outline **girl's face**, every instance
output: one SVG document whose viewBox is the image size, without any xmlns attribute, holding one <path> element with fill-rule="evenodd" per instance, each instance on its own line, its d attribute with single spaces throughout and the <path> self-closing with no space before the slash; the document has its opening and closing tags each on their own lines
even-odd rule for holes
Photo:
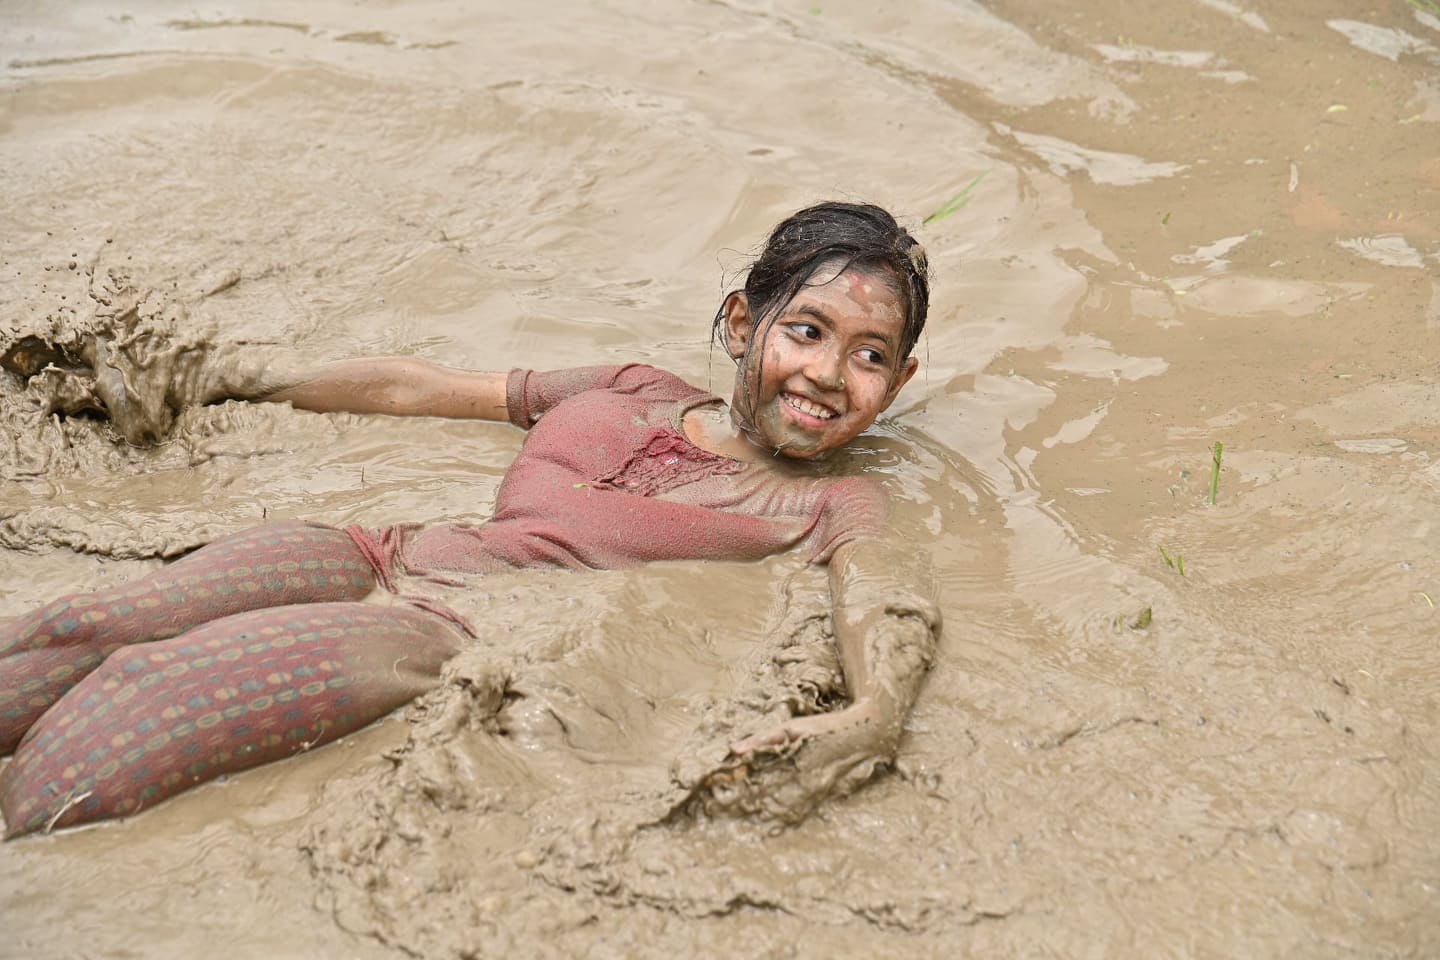
<svg viewBox="0 0 1440 960">
<path fill-rule="evenodd" d="M 732 294 L 726 305 L 727 344 L 733 357 L 744 360 L 731 406 L 749 428 L 752 441 L 791 458 L 814 459 L 838 448 L 864 431 L 891 403 L 919 366 L 916 358 L 899 359 L 898 353 L 905 316 L 899 299 L 885 279 L 852 267 L 837 274 L 838 264 L 822 265 L 782 312 L 754 332 L 749 306 L 743 293 Z M 748 350 L 752 336 L 761 340 Z"/>
</svg>

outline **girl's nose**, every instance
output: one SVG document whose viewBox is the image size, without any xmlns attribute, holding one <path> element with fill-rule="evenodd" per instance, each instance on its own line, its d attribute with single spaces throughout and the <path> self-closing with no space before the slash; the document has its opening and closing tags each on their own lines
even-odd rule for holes
<svg viewBox="0 0 1440 960">
<path fill-rule="evenodd" d="M 806 375 L 819 387 L 824 390 L 835 391 L 843 389 L 845 385 L 842 357 L 837 353 L 828 352 L 815 358 L 806 371 Z"/>
</svg>

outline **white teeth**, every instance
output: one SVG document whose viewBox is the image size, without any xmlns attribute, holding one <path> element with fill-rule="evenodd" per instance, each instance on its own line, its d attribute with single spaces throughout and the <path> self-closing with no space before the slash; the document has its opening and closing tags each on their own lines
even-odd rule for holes
<svg viewBox="0 0 1440 960">
<path fill-rule="evenodd" d="M 787 394 L 783 396 L 787 403 L 802 413 L 821 419 L 830 419 L 836 415 L 834 411 L 800 396 Z"/>
</svg>

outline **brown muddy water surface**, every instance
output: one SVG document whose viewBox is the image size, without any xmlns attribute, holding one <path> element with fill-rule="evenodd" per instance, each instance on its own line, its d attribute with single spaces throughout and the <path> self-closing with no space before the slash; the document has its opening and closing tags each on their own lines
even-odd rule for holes
<svg viewBox="0 0 1440 960">
<path fill-rule="evenodd" d="M 314 357 L 392 352 L 491 369 L 646 360 L 726 392 L 729 372 L 705 343 L 722 280 L 782 214 L 823 196 L 868 197 L 904 215 L 930 249 L 936 291 L 920 374 L 853 458 L 891 477 L 902 531 L 932 551 L 946 620 L 939 660 L 912 716 L 897 769 L 785 830 L 763 821 L 670 817 L 672 772 L 723 755 L 727 734 L 828 675 L 823 582 L 784 557 L 753 566 L 675 564 L 626 573 L 492 577 L 449 599 L 488 630 L 424 703 L 340 743 L 206 787 L 129 820 L 0 846 L 3 956 L 537 956 L 1440 957 L 1440 393 L 1440 9 L 1422 0 L 913 1 L 903 4 L 766 0 L 493 4 L 402 2 L 49 4 L 3 0 L 0 17 L 0 349 L 25 335 L 83 331 L 123 296 L 223 344 L 295 344 Z M 231 404 L 186 411 L 161 447 L 130 448 L 94 419 L 46 419 L 17 379 L 0 373 L 0 618 L 70 589 L 131 578 L 194 545 L 272 516 L 348 522 L 482 518 L 520 437 L 506 425 L 316 415 Z M 1207 503 L 1214 443 L 1225 444 L 1214 505 Z M 973 183 L 953 214 L 919 223 Z"/>
</svg>

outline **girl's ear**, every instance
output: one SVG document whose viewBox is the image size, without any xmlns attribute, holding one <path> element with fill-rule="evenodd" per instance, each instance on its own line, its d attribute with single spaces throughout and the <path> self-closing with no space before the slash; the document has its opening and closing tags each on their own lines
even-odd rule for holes
<svg viewBox="0 0 1440 960">
<path fill-rule="evenodd" d="M 742 291 L 734 291 L 728 295 L 724 304 L 724 343 L 732 359 L 738 360 L 744 356 L 752 333 L 752 319 L 748 304 L 748 299 Z"/>
<path fill-rule="evenodd" d="M 912 356 L 907 359 L 900 369 L 896 372 L 885 398 L 882 410 L 889 407 L 905 384 L 914 376 L 918 369 L 918 359 Z"/>
</svg>

